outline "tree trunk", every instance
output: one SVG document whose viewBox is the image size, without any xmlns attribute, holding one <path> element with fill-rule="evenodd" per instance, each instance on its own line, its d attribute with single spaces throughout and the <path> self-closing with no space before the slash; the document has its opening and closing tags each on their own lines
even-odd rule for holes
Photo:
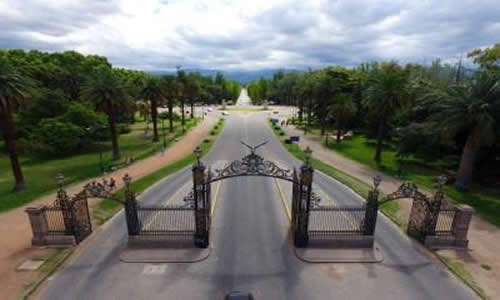
<svg viewBox="0 0 500 300">
<path fill-rule="evenodd" d="M 302 97 L 300 101 L 299 99 L 299 110 L 298 115 L 299 123 L 302 124 L 303 118 L 303 112 L 304 104 L 302 99 Z"/>
<path fill-rule="evenodd" d="M 469 134 L 461 156 L 460 164 L 455 184 L 456 188 L 463 191 L 467 191 L 469 189 L 472 182 L 472 173 L 474 168 L 476 157 L 477 151 L 480 146 L 480 130 L 479 126 L 474 126 L 474 127 Z"/>
<path fill-rule="evenodd" d="M 340 140 L 342 132 L 341 128 L 342 128 L 340 121 L 337 120 L 337 126 L 336 141 L 338 143 L 340 143 Z"/>
<path fill-rule="evenodd" d="M 194 117 L 194 102 L 192 99 L 190 103 L 191 113 L 191 119 L 195 118 Z"/>
<path fill-rule="evenodd" d="M 181 99 L 181 122 L 183 133 L 185 130 L 185 103 L 184 99 Z"/>
<path fill-rule="evenodd" d="M 158 117 L 157 119 L 158 115 L 157 101 L 155 100 L 151 100 L 151 116 L 153 124 L 153 142 L 155 142 L 159 141 L 157 123 Z"/>
<path fill-rule="evenodd" d="M 13 122 L 11 109 L 9 103 L 5 100 L 5 107 L 0 108 L 0 119 L 3 136 L 5 143 L 6 148 L 10 159 L 12 171 L 15 179 L 15 185 L 13 190 L 17 192 L 25 189 L 25 183 L 17 152 L 16 145 L 16 138 L 14 124 Z"/>
<path fill-rule="evenodd" d="M 118 141 L 118 136 L 116 128 L 116 124 L 114 111 L 112 103 L 108 101 L 107 105 L 108 121 L 111 136 L 112 144 L 113 160 L 119 160 L 120 158 L 120 153 Z"/>
<path fill-rule="evenodd" d="M 168 103 L 169 122 L 169 127 L 171 134 L 174 130 L 173 123 L 173 105 L 172 100 L 169 100 Z"/>
<path fill-rule="evenodd" d="M 381 156 L 383 144 L 384 125 L 385 121 L 383 120 L 381 120 L 378 127 L 377 140 L 376 151 L 374 159 L 378 166 L 381 162 Z"/>
</svg>

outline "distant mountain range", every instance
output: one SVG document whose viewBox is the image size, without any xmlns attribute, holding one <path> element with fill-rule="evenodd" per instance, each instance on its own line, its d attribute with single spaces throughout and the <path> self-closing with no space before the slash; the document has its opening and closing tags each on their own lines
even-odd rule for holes
<svg viewBox="0 0 500 300">
<path fill-rule="evenodd" d="M 262 69 L 264 70 L 250 71 L 220 71 L 226 77 L 239 82 L 242 84 L 246 84 L 252 81 L 257 80 L 261 78 L 269 79 L 273 77 L 273 74 L 281 70 L 285 72 L 299 71 L 301 70 L 287 69 Z M 189 73 L 194 72 L 198 72 L 204 76 L 215 76 L 218 70 L 203 69 L 184 69 L 184 71 Z M 176 71 L 151 71 L 148 73 L 156 75 L 161 75 L 174 74 Z"/>
</svg>

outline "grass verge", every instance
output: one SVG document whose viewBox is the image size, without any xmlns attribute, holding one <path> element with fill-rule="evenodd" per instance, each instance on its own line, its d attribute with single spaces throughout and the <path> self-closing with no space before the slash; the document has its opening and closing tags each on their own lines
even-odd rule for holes
<svg viewBox="0 0 500 300">
<path fill-rule="evenodd" d="M 36 280 L 25 287 L 24 291 L 15 299 L 28 299 L 44 281 L 46 279 L 54 273 L 66 260 L 73 252 L 75 250 L 72 248 L 66 248 L 64 249 L 55 249 L 54 251 L 42 265 L 38 271 L 38 276 Z"/>
<path fill-rule="evenodd" d="M 139 194 L 152 185 L 163 178 L 172 174 L 195 162 L 195 154 L 191 153 L 171 164 L 152 173 L 136 180 L 131 183 L 131 189 Z M 105 199 L 98 204 L 92 213 L 92 218 L 100 225 L 104 223 L 108 220 L 122 208 L 122 205 L 116 201 L 109 199 Z M 221 132 L 224 126 L 224 119 L 219 119 L 218 123 L 213 128 L 210 135 L 214 138 L 206 138 L 200 145 L 203 155 L 207 154 L 215 141 L 216 136 Z M 125 190 L 122 188 L 111 195 L 114 198 L 123 199 Z"/>
<path fill-rule="evenodd" d="M 445 264 L 450 271 L 458 277 L 475 292 L 483 299 L 488 299 L 488 298 L 484 291 L 478 284 L 474 279 L 472 275 L 468 272 L 463 264 L 459 262 L 440 254 L 435 252 L 437 256 L 443 264 Z"/>
<path fill-rule="evenodd" d="M 329 165 L 319 160 L 312 158 L 311 163 L 314 168 L 332 177 L 343 184 L 347 186 L 366 200 L 371 189 L 371 186 Z M 282 134 L 283 132 L 279 126 L 274 126 L 270 121 L 269 123 L 273 131 L 284 147 L 293 155 L 298 159 L 304 161 L 305 153 L 298 145 L 285 143 L 286 136 Z M 381 211 L 402 229 L 406 230 L 407 224 L 398 216 L 399 206 L 398 202 L 389 202 L 384 204 L 380 207 Z M 381 199 L 384 195 L 380 195 Z"/>
</svg>

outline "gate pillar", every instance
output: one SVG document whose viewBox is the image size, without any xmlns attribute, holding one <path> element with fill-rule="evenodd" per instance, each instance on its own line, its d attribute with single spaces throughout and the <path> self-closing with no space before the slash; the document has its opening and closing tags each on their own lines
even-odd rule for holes
<svg viewBox="0 0 500 300">
<path fill-rule="evenodd" d="M 132 179 L 127 173 L 123 178 L 125 185 L 125 210 L 127 225 L 128 232 L 129 236 L 139 235 L 140 230 L 140 226 L 137 211 L 137 202 L 135 197 L 135 193 L 130 188 L 130 184 Z"/>
<path fill-rule="evenodd" d="M 305 156 L 304 163 L 300 169 L 300 174 L 298 192 L 298 202 L 296 215 L 297 221 L 296 227 L 294 229 L 294 243 L 296 247 L 307 247 L 309 239 L 308 232 L 309 217 L 311 197 L 312 190 L 313 174 L 314 171 L 311 165 L 311 150 L 308 146 L 305 151 Z"/>
<path fill-rule="evenodd" d="M 205 170 L 206 168 L 200 160 L 201 156 L 201 150 L 198 146 L 194 152 L 198 161 L 192 166 L 193 182 L 193 197 L 194 201 L 195 223 L 195 227 L 194 242 L 197 247 L 206 248 L 209 246 L 209 235 L 208 223 L 209 214 L 208 216 L 209 208 L 207 207 L 208 201 L 206 192 L 205 175 Z"/>
<path fill-rule="evenodd" d="M 374 189 L 371 191 L 369 193 L 366 205 L 364 224 L 364 235 L 374 235 L 376 224 L 378 212 L 378 205 L 379 207 L 378 198 L 379 194 L 378 187 L 381 182 L 381 178 L 378 174 L 373 180 L 374 185 Z"/>
<path fill-rule="evenodd" d="M 63 174 L 60 173 L 56 175 L 56 182 L 59 188 L 57 192 L 56 206 L 61 207 L 65 228 L 65 234 L 69 235 L 73 235 L 73 220 L 70 201 L 68 196 L 66 192 L 63 188 L 65 178 Z"/>
</svg>

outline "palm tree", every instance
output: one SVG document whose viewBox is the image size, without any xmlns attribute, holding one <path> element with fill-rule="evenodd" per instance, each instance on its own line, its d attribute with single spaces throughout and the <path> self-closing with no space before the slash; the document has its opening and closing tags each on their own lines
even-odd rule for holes
<svg viewBox="0 0 500 300">
<path fill-rule="evenodd" d="M 486 71 L 477 74 L 472 80 L 461 85 L 452 85 L 444 91 L 437 89 L 424 95 L 423 100 L 428 100 L 434 102 L 432 107 L 435 112 L 431 115 L 430 119 L 434 121 L 443 134 L 449 137 L 455 136 L 461 132 L 466 132 L 467 136 L 465 144 L 463 148 L 455 185 L 459 190 L 467 190 L 470 188 L 475 161 L 478 150 L 483 146 L 493 144 L 495 136 L 494 127 L 495 123 L 494 112 L 494 107 L 500 104 L 500 74 Z"/>
<path fill-rule="evenodd" d="M 367 95 L 363 102 L 370 113 L 374 115 L 376 119 L 377 133 L 377 142 L 375 155 L 374 159 L 377 164 L 381 164 L 381 156 L 383 144 L 383 140 L 387 130 L 388 124 L 397 111 L 399 111 L 404 105 L 406 98 L 407 89 L 406 88 L 408 76 L 408 72 L 404 69 L 394 62 L 390 62 L 381 64 L 372 70 L 368 81 Z"/>
<path fill-rule="evenodd" d="M 173 121 L 173 112 L 174 100 L 176 97 L 178 92 L 177 89 L 180 88 L 177 83 L 176 79 L 172 76 L 166 76 L 162 78 L 162 84 L 164 88 L 166 95 L 165 94 L 168 108 L 169 124 L 169 128 L 170 132 L 174 132 Z"/>
<path fill-rule="evenodd" d="M 0 58 L 0 127 L 5 143 L 6 149 L 9 155 L 11 166 L 15 181 L 14 191 L 22 191 L 25 187 L 25 183 L 16 148 L 16 142 L 15 125 L 13 121 L 13 113 L 23 100 L 27 98 L 34 85 L 32 80 L 24 76 L 4 58 Z"/>
<path fill-rule="evenodd" d="M 158 102 L 162 101 L 166 98 L 166 94 L 160 78 L 156 77 L 149 77 L 146 81 L 144 86 L 140 93 L 142 98 L 146 99 L 150 101 L 151 117 L 153 124 L 153 142 L 159 141 L 157 124 L 158 116 Z"/>
<path fill-rule="evenodd" d="M 102 108 L 108 117 L 108 124 L 112 141 L 113 155 L 113 160 L 116 160 L 120 159 L 120 153 L 118 141 L 118 136 L 116 128 L 116 120 L 117 108 L 120 104 L 120 102 L 128 99 L 129 97 L 127 85 L 122 81 L 120 77 L 113 73 L 112 69 L 103 66 L 97 68 L 95 73 L 82 87 L 82 97 L 95 103 Z"/>
<path fill-rule="evenodd" d="M 336 122 L 337 131 L 336 138 L 336 142 L 339 143 L 342 135 L 345 123 L 352 119 L 356 113 L 356 107 L 353 101 L 351 94 L 345 93 L 340 93 L 334 98 L 334 102 L 329 107 L 329 112 Z"/>
<path fill-rule="evenodd" d="M 191 119 L 195 118 L 194 117 L 194 106 L 195 98 L 199 95 L 200 91 L 200 85 L 198 81 L 190 76 L 188 76 L 185 81 L 185 95 L 188 100 L 190 104 L 191 114 Z"/>
</svg>

